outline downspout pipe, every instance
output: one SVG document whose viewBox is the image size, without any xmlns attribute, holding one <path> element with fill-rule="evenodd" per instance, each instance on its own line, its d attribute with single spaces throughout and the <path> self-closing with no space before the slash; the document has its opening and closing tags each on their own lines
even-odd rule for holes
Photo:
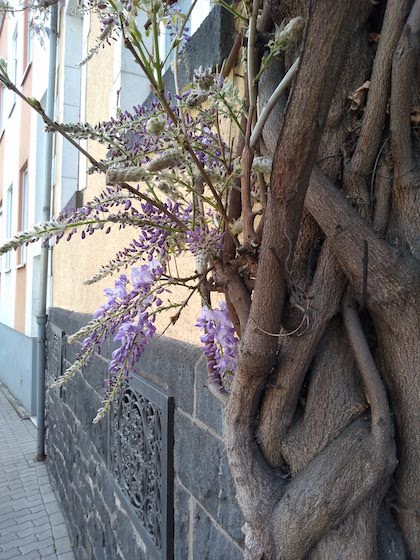
<svg viewBox="0 0 420 560">
<path fill-rule="evenodd" d="M 37 333 L 37 451 L 35 461 L 42 461 L 46 458 L 45 451 L 45 395 L 46 391 L 45 382 L 46 348 L 47 302 L 48 273 L 49 245 L 41 246 L 40 263 L 39 304 L 36 320 L 38 326 Z M 52 3 L 50 10 L 49 57 L 49 67 L 46 105 L 45 112 L 50 118 L 54 119 L 57 46 L 57 30 L 58 8 L 57 3 Z M 43 221 L 49 221 L 51 214 L 52 163 L 53 149 L 53 133 L 48 133 L 45 137 L 43 205 Z"/>
</svg>

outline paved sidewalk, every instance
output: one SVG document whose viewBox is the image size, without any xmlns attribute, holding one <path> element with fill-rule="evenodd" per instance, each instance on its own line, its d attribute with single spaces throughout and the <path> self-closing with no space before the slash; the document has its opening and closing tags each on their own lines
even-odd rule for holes
<svg viewBox="0 0 420 560">
<path fill-rule="evenodd" d="M 33 460 L 36 449 L 36 429 L 30 420 L 24 420 L 20 418 L 2 392 L 0 390 L 0 560 L 75 560 L 71 547 L 64 518 L 50 484 L 47 468 L 44 463 L 37 463 Z"/>
</svg>

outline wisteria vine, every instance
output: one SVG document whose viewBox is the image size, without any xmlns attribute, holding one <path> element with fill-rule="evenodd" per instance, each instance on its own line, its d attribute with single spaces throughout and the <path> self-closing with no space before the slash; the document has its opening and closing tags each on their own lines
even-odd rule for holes
<svg viewBox="0 0 420 560">
<path fill-rule="evenodd" d="M 99 420 L 108 410 L 124 379 L 132 373 L 144 350 L 156 333 L 155 319 L 158 313 L 177 309 L 170 321 L 174 323 L 195 292 L 201 292 L 202 308 L 197 323 L 212 382 L 223 392 L 229 392 L 236 369 L 239 339 L 225 302 L 212 309 L 211 292 L 216 291 L 226 295 L 226 283 L 218 273 L 220 262 L 231 261 L 246 286 L 251 283 L 255 274 L 257 243 L 250 256 L 244 252 L 242 235 L 244 224 L 249 228 L 249 220 L 261 214 L 266 194 L 265 176 L 270 173 L 271 161 L 257 151 L 249 169 L 245 169 L 233 147 L 237 139 L 245 136 L 246 109 L 253 86 L 252 78 L 244 95 L 227 73 L 201 67 L 195 70 L 192 82 L 182 90 L 178 81 L 179 53 L 188 41 L 188 22 L 197 0 L 185 14 L 176 1 L 89 0 L 79 9 L 97 14 L 103 26 L 97 41 L 82 63 L 86 62 L 114 37 L 120 36 L 151 85 L 155 100 L 127 111 L 118 111 L 115 117 L 95 125 L 87 123 L 57 123 L 47 118 L 39 102 L 31 98 L 25 99 L 43 117 L 48 132 L 59 132 L 72 141 L 85 140 L 107 146 L 107 155 L 98 162 L 88 154 L 93 171 L 105 175 L 106 186 L 102 193 L 80 208 L 62 211 L 56 218 L 36 225 L 6 241 L 0 248 L 0 254 L 36 241 L 57 242 L 79 235 L 82 240 L 98 231 L 108 234 L 115 228 L 130 228 L 131 241 L 84 283 L 92 284 L 106 277 L 117 277 L 112 288 L 105 290 L 106 302 L 94 315 L 91 321 L 68 340 L 82 342 L 74 363 L 54 385 L 61 385 L 86 366 L 107 340 L 112 339 L 117 346 L 112 355 L 102 405 L 94 421 Z M 268 42 L 259 72 L 253 78 L 257 81 L 273 59 L 299 40 L 303 19 L 298 17 L 278 29 Z M 228 216 L 229 200 L 242 190 L 244 177 L 249 181 L 249 199 L 246 204 L 247 215 Z M 223 0 L 218 1 L 237 17 L 239 37 L 246 35 L 253 5 L 244 1 L 239 11 Z M 182 254 L 189 255 L 195 262 L 196 273 L 185 279 L 172 275 L 171 264 Z M 190 292 L 185 300 L 173 303 L 168 298 L 169 286 L 183 284 Z M 165 89 L 163 74 L 173 57 L 174 93 Z M 166 54 L 159 51 L 159 36 L 163 27 L 170 31 L 172 41 Z M 5 87 L 18 91 L 8 77 L 6 63 L 0 59 L 0 80 Z M 140 11 L 147 17 L 146 25 L 140 29 L 137 22 Z M 261 123 L 255 123 L 254 134 L 261 128 Z"/>
</svg>

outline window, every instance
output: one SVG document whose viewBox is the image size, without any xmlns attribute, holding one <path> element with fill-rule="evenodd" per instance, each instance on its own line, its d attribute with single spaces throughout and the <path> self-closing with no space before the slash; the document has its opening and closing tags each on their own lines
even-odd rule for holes
<svg viewBox="0 0 420 560">
<path fill-rule="evenodd" d="M 4 242 L 3 235 L 3 202 L 4 201 L 0 200 L 0 243 L 2 243 Z M 0 274 L 3 270 L 3 258 L 4 257 L 0 256 Z"/>
<path fill-rule="evenodd" d="M 1 83 L 0 86 L 0 140 L 1 138 L 3 133 L 4 127 L 4 121 L 3 117 L 4 107 L 4 87 Z"/>
<path fill-rule="evenodd" d="M 185 30 L 185 35 L 192 36 L 197 30 L 209 13 L 211 8 L 211 4 L 210 0 L 198 0 L 192 12 L 188 23 Z M 159 47 L 162 58 L 165 58 L 168 53 L 174 37 L 173 31 L 169 30 L 161 23 Z M 178 3 L 180 13 L 187 14 L 191 6 L 192 2 L 191 0 L 180 0 Z M 167 60 L 164 70 L 168 70 L 174 58 L 174 51 L 172 51 Z"/>
<path fill-rule="evenodd" d="M 16 84 L 17 80 L 17 46 L 18 36 L 17 25 L 12 37 L 10 52 L 10 57 L 8 57 L 7 69 L 8 75 L 12 83 Z M 8 90 L 8 107 L 7 116 L 10 116 L 12 112 L 15 105 L 16 97 L 15 91 Z"/>
<path fill-rule="evenodd" d="M 210 12 L 212 5 L 209 0 L 198 0 L 193 10 L 191 15 L 190 28 L 190 35 L 193 35 Z"/>
<path fill-rule="evenodd" d="M 23 66 L 23 72 L 25 73 L 28 67 L 32 61 L 32 37 L 31 20 L 32 16 L 29 8 L 24 11 L 24 34 L 25 32 L 24 41 Z"/>
<path fill-rule="evenodd" d="M 19 218 L 18 229 L 21 231 L 26 230 L 28 226 L 28 172 L 26 167 L 21 173 L 21 177 L 19 193 Z M 26 246 L 24 245 L 18 249 L 17 258 L 17 264 L 23 266 L 26 262 Z"/>
<path fill-rule="evenodd" d="M 7 189 L 6 210 L 6 214 L 5 218 L 6 224 L 6 239 L 10 239 L 12 236 L 13 211 L 13 184 Z M 5 271 L 10 271 L 11 267 L 11 263 L 12 251 L 8 251 L 5 256 Z"/>
</svg>

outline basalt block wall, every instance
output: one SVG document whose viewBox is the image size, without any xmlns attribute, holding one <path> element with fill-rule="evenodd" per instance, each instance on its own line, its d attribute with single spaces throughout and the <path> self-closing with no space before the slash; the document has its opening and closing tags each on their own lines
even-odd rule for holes
<svg viewBox="0 0 420 560">
<path fill-rule="evenodd" d="M 168 397 L 173 404 L 168 425 L 173 434 L 173 446 L 170 442 L 166 463 L 169 501 L 164 510 L 168 516 L 165 527 L 168 536 L 166 552 L 155 555 L 132 508 L 123 498 L 119 482 L 110 464 L 113 442 L 111 419 L 105 419 L 96 424 L 91 423 L 100 405 L 107 372 L 107 364 L 113 349 L 111 344 L 95 357 L 82 375 L 78 374 L 61 389 L 50 389 L 47 394 L 46 441 L 47 462 L 52 479 L 66 515 L 76 558 L 80 560 L 124 560 L 160 558 L 182 560 L 234 560 L 242 558 L 243 536 L 241 530 L 243 520 L 234 495 L 234 489 L 222 440 L 222 406 L 205 388 L 207 376 L 199 348 L 168 338 L 162 337 L 150 345 L 140 361 L 138 369 L 139 378 Z M 67 343 L 67 336 L 87 322 L 89 317 L 55 308 L 49 311 L 49 340 L 47 344 L 47 362 L 57 366 L 57 346 L 51 343 L 51 328 L 62 334 L 61 358 L 64 369 L 73 361 L 79 345 Z M 131 442 L 128 454 L 139 445 L 138 458 L 142 457 L 142 445 L 137 436 L 138 426 L 129 427 L 121 425 L 119 429 L 127 432 Z"/>
</svg>

